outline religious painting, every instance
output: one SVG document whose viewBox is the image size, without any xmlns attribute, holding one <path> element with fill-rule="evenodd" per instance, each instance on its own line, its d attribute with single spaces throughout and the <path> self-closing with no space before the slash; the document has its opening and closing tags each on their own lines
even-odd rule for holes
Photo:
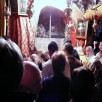
<svg viewBox="0 0 102 102">
<path fill-rule="evenodd" d="M 28 0 L 18 0 L 18 15 L 28 15 L 26 14 L 27 8 L 27 6 Z"/>
<path fill-rule="evenodd" d="M 88 25 L 88 21 L 84 21 L 80 19 L 77 20 L 77 25 L 76 38 L 85 39 L 87 38 L 87 33 Z"/>
</svg>

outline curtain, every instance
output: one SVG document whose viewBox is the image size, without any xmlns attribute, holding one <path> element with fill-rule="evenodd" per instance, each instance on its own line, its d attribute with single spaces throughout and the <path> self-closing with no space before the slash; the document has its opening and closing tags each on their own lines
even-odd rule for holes
<svg viewBox="0 0 102 102">
<path fill-rule="evenodd" d="M 20 48 L 22 52 L 22 54 L 24 54 L 26 56 L 30 55 L 31 46 L 34 45 L 34 40 L 35 36 L 34 38 L 35 33 L 35 29 L 32 23 L 33 22 L 30 22 L 28 17 L 19 16 L 15 15 L 14 15 L 10 17 L 9 31 L 9 35 L 12 40 L 16 43 L 17 43 Z"/>
<path fill-rule="evenodd" d="M 5 20 L 4 17 L 4 9 L 5 5 L 4 7 L 5 1 L 4 0 L 0 0 L 0 36 L 3 36 L 5 32 L 4 31 L 5 27 L 4 26 L 5 21 L 3 20 Z"/>
</svg>

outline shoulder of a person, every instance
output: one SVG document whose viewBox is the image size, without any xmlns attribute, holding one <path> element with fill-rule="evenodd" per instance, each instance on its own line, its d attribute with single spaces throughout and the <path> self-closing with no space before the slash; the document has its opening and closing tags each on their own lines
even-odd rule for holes
<svg viewBox="0 0 102 102">
<path fill-rule="evenodd" d="M 52 64 L 51 61 L 51 59 L 49 59 L 49 60 L 44 63 L 43 62 L 43 67 L 44 67 L 48 66 Z"/>
<path fill-rule="evenodd" d="M 100 53 L 98 52 L 96 55 L 96 57 L 100 57 Z"/>
<path fill-rule="evenodd" d="M 69 82 L 72 80 L 68 77 L 66 77 L 65 74 L 63 77 Z"/>
<path fill-rule="evenodd" d="M 76 49 L 74 47 L 73 51 L 74 53 L 78 53 Z"/>
<path fill-rule="evenodd" d="M 52 66 L 51 60 L 49 60 L 43 64 L 42 67 L 42 73 L 44 73 L 48 72 L 49 69 L 53 67 Z"/>
<path fill-rule="evenodd" d="M 75 49 L 73 49 L 73 55 L 76 57 L 79 57 L 78 51 Z M 78 59 L 79 59 L 80 58 L 78 58 Z"/>
</svg>

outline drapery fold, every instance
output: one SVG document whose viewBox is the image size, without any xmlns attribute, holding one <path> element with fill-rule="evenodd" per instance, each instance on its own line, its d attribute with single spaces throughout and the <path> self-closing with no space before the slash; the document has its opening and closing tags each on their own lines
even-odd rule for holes
<svg viewBox="0 0 102 102">
<path fill-rule="evenodd" d="M 15 15 L 14 15 L 10 17 L 9 30 L 9 35 L 12 40 L 16 43 L 17 43 L 21 50 L 24 55 L 26 56 L 30 55 L 31 45 L 34 45 L 34 39 L 35 29 L 32 23 L 28 21 L 30 20 L 28 19 L 30 18 L 21 16 Z"/>
</svg>

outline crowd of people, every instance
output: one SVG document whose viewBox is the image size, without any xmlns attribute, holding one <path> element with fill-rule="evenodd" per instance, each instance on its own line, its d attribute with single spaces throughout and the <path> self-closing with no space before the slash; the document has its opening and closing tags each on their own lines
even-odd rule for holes
<svg viewBox="0 0 102 102">
<path fill-rule="evenodd" d="M 64 43 L 62 50 L 59 51 L 58 46 L 58 45 L 55 41 L 51 41 L 48 45 L 48 51 L 39 54 L 37 50 L 33 52 L 32 50 L 32 54 L 27 57 L 22 54 L 20 49 L 17 44 L 13 42 L 10 38 L 3 36 L 5 37 L 0 37 L 0 69 L 1 67 L 0 74 L 0 82 L 1 100 L 3 100 L 3 102 L 102 102 L 102 50 L 102 41 L 100 41 L 99 46 L 99 51 L 98 53 L 94 53 L 93 47 L 89 46 L 87 46 L 84 53 L 83 49 L 79 46 L 75 49 L 72 45 L 71 40 L 65 40 Z"/>
</svg>

